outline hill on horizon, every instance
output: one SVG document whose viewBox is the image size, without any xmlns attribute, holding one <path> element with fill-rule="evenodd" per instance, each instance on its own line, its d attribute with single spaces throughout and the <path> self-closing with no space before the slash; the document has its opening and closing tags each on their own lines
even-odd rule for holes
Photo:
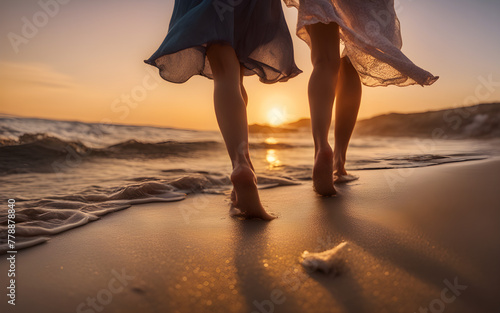
<svg viewBox="0 0 500 313">
<path fill-rule="evenodd" d="M 354 136 L 382 136 L 405 137 L 422 137 L 440 139 L 485 138 L 500 138 L 500 103 L 483 103 L 474 105 L 433 111 L 429 111 L 413 113 L 389 113 L 358 121 L 354 131 Z M 250 133 L 277 133 L 296 132 L 302 129 L 309 129 L 311 123 L 309 118 L 303 118 L 294 122 L 288 123 L 275 127 L 267 125 L 253 124 L 249 126 Z"/>
</svg>

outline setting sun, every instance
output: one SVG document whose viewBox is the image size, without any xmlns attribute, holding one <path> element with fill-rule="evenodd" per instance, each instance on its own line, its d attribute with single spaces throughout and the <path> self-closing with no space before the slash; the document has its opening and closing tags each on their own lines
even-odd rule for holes
<svg viewBox="0 0 500 313">
<path fill-rule="evenodd" d="M 287 121 L 287 114 L 285 108 L 281 107 L 275 106 L 268 111 L 267 116 L 267 121 L 270 125 L 274 126 L 278 126 L 282 124 Z"/>
</svg>

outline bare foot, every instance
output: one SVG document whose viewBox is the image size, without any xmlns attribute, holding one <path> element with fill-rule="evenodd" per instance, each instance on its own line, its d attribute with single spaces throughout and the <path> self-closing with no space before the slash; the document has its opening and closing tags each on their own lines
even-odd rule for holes
<svg viewBox="0 0 500 313">
<path fill-rule="evenodd" d="M 315 162 L 313 170 L 313 186 L 315 191 L 319 194 L 323 196 L 333 196 L 337 193 L 334 187 L 333 176 L 333 153 L 331 149 L 325 149 L 317 151 L 315 158 Z"/>
<path fill-rule="evenodd" d="M 231 195 L 231 199 L 233 203 L 233 206 L 237 208 L 245 218 L 259 218 L 265 220 L 273 220 L 275 217 L 267 213 L 261 204 L 258 192 L 255 174 L 250 167 L 244 165 L 240 165 L 236 167 L 231 175 L 231 179 L 234 188 Z"/>
<path fill-rule="evenodd" d="M 234 188 L 233 188 L 231 192 L 230 198 L 231 200 L 232 205 L 236 207 L 237 207 L 237 201 L 236 194 Z"/>
<path fill-rule="evenodd" d="M 238 206 L 237 201 L 236 193 L 234 189 L 234 187 L 231 192 L 230 198 L 232 203 L 234 207 L 236 207 Z M 250 166 L 251 170 L 255 173 L 255 170 L 250 158 L 249 155 L 245 155 L 246 159 Z"/>
</svg>

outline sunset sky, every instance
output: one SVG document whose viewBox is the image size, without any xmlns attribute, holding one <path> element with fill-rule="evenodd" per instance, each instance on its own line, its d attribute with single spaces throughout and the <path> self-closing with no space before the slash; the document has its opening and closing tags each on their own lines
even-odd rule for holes
<svg viewBox="0 0 500 313">
<path fill-rule="evenodd" d="M 217 129 L 212 102 L 212 81 L 198 75 L 183 84 L 173 84 L 159 79 L 156 69 L 143 63 L 157 48 L 165 36 L 173 6 L 173 0 L 59 0 L 62 4 L 54 7 L 55 0 L 2 0 L 0 4 L 0 26 L 2 33 L 0 51 L 0 113 L 22 116 L 100 122 L 165 126 L 200 129 Z M 396 2 L 403 33 L 403 52 L 417 64 L 441 78 L 432 86 L 423 88 L 419 86 L 365 88 L 359 117 L 364 118 L 388 112 L 412 112 L 445 108 L 481 102 L 500 101 L 500 0 L 401 0 Z M 254 76 L 245 80 L 250 100 L 248 111 L 249 123 L 270 123 L 270 111 L 278 112 L 286 122 L 309 116 L 307 100 L 307 83 L 311 69 L 308 46 L 294 35 L 297 16 L 296 9 L 286 8 L 285 13 L 294 40 L 296 63 L 305 72 L 286 83 L 264 85 Z M 44 13 L 40 3 L 52 3 L 47 6 L 52 16 Z M 28 27 L 26 22 L 34 20 L 40 26 Z M 18 41 L 17 45 L 12 44 L 13 38 Z"/>
</svg>

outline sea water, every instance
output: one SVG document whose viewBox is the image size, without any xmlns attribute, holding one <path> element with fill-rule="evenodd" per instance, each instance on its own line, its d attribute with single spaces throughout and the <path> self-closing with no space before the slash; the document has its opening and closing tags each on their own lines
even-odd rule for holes
<svg viewBox="0 0 500 313">
<path fill-rule="evenodd" d="M 197 193 L 227 194 L 231 188 L 229 177 L 232 168 L 221 137 L 218 131 L 202 131 L 145 126 L 113 125 L 4 116 L 0 118 L 0 203 L 6 204 L 8 199 L 16 199 L 16 238 L 18 243 L 27 246 L 44 241 L 51 235 L 85 224 L 111 212 L 128 208 L 133 204 L 142 203 L 180 201 L 190 194 Z M 356 171 L 437 165 L 453 162 L 461 162 L 486 158 L 499 154 L 499 140 L 433 140 L 422 138 L 379 137 L 353 137 L 349 148 L 346 166 L 348 171 Z M 251 155 L 261 189 L 298 184 L 311 179 L 314 148 L 309 130 L 299 129 L 292 132 L 252 133 L 249 140 Z M 0 251 L 6 251 L 6 235 L 7 205 L 0 206 Z"/>
</svg>

